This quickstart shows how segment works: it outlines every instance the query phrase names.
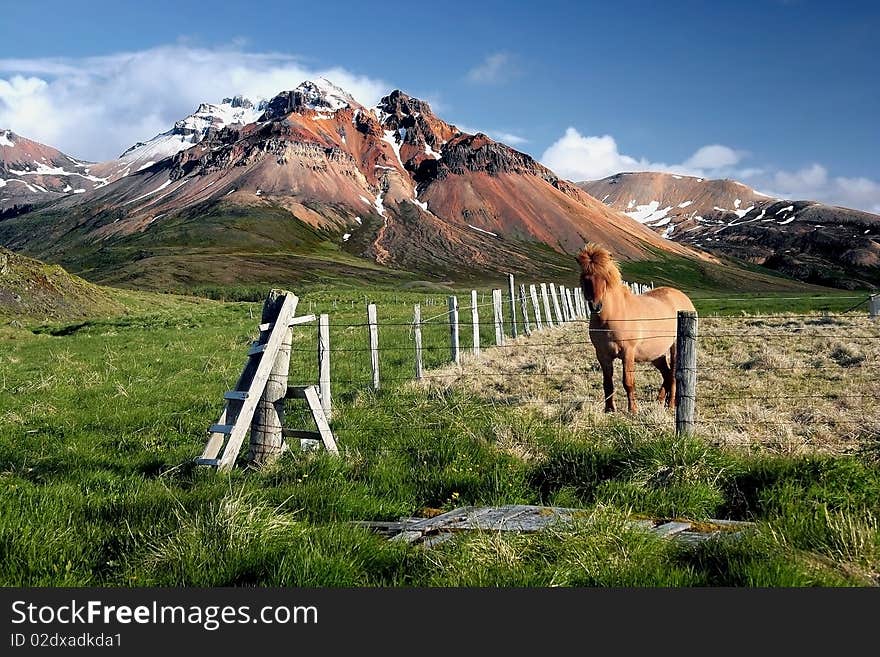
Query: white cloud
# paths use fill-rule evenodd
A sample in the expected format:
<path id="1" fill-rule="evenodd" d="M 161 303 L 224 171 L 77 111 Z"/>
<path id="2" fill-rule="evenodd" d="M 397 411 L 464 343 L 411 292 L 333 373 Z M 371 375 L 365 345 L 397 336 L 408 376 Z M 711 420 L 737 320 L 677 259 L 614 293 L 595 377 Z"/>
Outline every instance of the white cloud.
<path id="1" fill-rule="evenodd" d="M 468 71 L 466 78 L 469 82 L 480 84 L 498 84 L 505 81 L 515 73 L 512 67 L 512 58 L 510 54 L 505 52 L 498 52 L 487 56 L 480 64 Z"/>
<path id="2" fill-rule="evenodd" d="M 864 177 L 856 177 L 830 176 L 827 168 L 816 162 L 795 171 L 779 170 L 772 172 L 762 171 L 756 175 L 746 170 L 739 172 L 740 178 L 744 181 L 767 190 L 770 195 L 782 198 L 797 200 L 815 200 L 834 205 L 864 210 L 869 212 L 880 213 L 880 183 Z"/>
<path id="3" fill-rule="evenodd" d="M 595 136 L 582 136 L 574 127 L 569 127 L 563 136 L 546 149 L 540 159 L 543 164 L 565 178 L 577 181 L 599 179 L 623 171 L 670 170 L 671 166 L 661 163 L 652 163 L 644 159 L 638 159 L 620 153 L 615 139 L 611 135 Z"/>
<path id="4" fill-rule="evenodd" d="M 681 165 L 687 168 L 691 168 L 697 170 L 703 170 L 707 169 L 711 170 L 720 169 L 733 166 L 739 163 L 744 154 L 729 147 L 718 144 L 713 144 L 704 146 L 700 148 Z"/>
<path id="5" fill-rule="evenodd" d="M 53 146 L 76 157 L 92 160 L 103 160 L 115 157 L 132 144 L 169 129 L 174 122 L 193 112 L 201 102 L 219 102 L 224 97 L 242 94 L 250 98 L 271 97 L 283 90 L 291 89 L 306 79 L 323 76 L 345 89 L 364 105 L 372 105 L 391 87 L 380 80 L 356 74 L 340 67 L 314 68 L 302 64 L 298 58 L 287 54 L 243 52 L 239 47 L 197 48 L 181 44 L 97 57 L 73 58 L 0 59 L 0 126 Z"/>
<path id="6" fill-rule="evenodd" d="M 560 138 L 544 151 L 540 161 L 558 174 L 573 181 L 594 180 L 625 171 L 660 171 L 709 178 L 730 178 L 748 184 L 759 191 L 775 197 L 796 200 L 812 200 L 876 213 L 880 213 L 880 183 L 865 177 L 852 177 L 830 176 L 827 168 L 817 163 L 792 171 L 767 167 L 741 166 L 748 153 L 719 144 L 702 146 L 680 164 L 670 164 L 634 157 L 620 152 L 616 140 L 611 136 L 584 136 L 570 126 Z"/>

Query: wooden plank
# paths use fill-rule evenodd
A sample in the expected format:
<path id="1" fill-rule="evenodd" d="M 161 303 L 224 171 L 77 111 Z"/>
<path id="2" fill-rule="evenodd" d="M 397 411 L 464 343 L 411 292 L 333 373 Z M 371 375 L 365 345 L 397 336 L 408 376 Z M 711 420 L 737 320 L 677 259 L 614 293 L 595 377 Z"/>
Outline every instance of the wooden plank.
<path id="1" fill-rule="evenodd" d="M 421 308 L 420 304 L 414 304 L 414 316 L 413 323 L 415 350 L 415 378 L 420 381 L 423 377 L 422 335 L 421 326 Z"/>
<path id="2" fill-rule="evenodd" d="M 540 286 L 544 312 L 545 323 L 551 328 L 554 326 L 548 294 L 547 285 L 546 283 L 541 283 Z"/>
<path id="3" fill-rule="evenodd" d="M 508 287 L 510 311 L 511 337 L 515 339 L 518 335 L 517 321 L 516 316 L 516 300 L 514 278 L 513 274 L 508 274 Z"/>
<path id="4" fill-rule="evenodd" d="M 250 427 L 250 422 L 262 391 L 267 382 L 274 364 L 274 358 L 282 342 L 290 330 L 286 323 L 294 313 L 299 300 L 297 296 L 291 293 L 286 295 L 276 320 L 281 325 L 273 329 L 269 336 L 266 346 L 265 352 L 269 357 L 261 359 L 252 380 L 248 386 L 249 397 L 243 401 L 235 421 L 234 428 L 228 440 L 219 464 L 219 470 L 227 470 L 233 467 L 246 432 Z"/>
<path id="5" fill-rule="evenodd" d="M 306 399 L 312 413 L 325 448 L 329 453 L 338 454 L 338 448 L 334 437 L 321 407 L 316 386 L 308 386 L 305 390 Z"/>
<path id="6" fill-rule="evenodd" d="M 239 391 L 235 390 L 224 393 L 224 398 L 228 400 L 240 400 L 242 401 L 248 398 L 248 392 L 244 391 Z"/>
<path id="7" fill-rule="evenodd" d="M 461 363 L 459 339 L 459 314 L 457 297 L 453 295 L 448 297 L 448 307 L 449 311 L 448 315 L 450 331 L 450 351 L 451 361 L 457 365 Z"/>
<path id="8" fill-rule="evenodd" d="M 685 522 L 671 521 L 658 526 L 651 530 L 653 533 L 661 537 L 670 537 L 676 534 L 691 529 L 691 523 Z"/>
<path id="9" fill-rule="evenodd" d="M 303 316 L 291 318 L 288 325 L 291 327 L 315 321 L 316 317 L 314 314 L 309 314 Z M 274 326 L 274 322 L 267 322 L 259 325 L 259 330 L 262 332 L 271 330 Z"/>
<path id="10" fill-rule="evenodd" d="M 267 466 L 282 454 L 284 443 L 282 431 L 284 425 L 286 392 L 290 367 L 290 357 L 292 341 L 292 331 L 287 320 L 281 320 L 278 314 L 284 299 L 290 293 L 284 290 L 272 289 L 267 296 L 262 309 L 262 321 L 267 322 L 278 321 L 278 329 L 284 333 L 281 342 L 273 355 L 267 355 L 273 362 L 269 377 L 264 385 L 250 422 L 250 439 L 246 462 L 257 467 Z"/>
<path id="11" fill-rule="evenodd" d="M 376 304 L 370 303 L 368 306 L 368 318 L 369 340 L 371 359 L 372 385 L 373 390 L 378 391 L 380 387 L 379 366 L 378 329 Z"/>
<path id="12" fill-rule="evenodd" d="M 322 408 L 327 419 L 330 420 L 332 416 L 331 381 L 330 358 L 330 341 L 329 318 L 329 314 L 321 314 L 319 318 L 318 335 L 318 364 L 320 395 Z"/>
<path id="13" fill-rule="evenodd" d="M 529 291 L 531 298 L 536 327 L 537 332 L 543 331 L 541 312 L 536 287 L 534 284 L 530 284 Z"/>

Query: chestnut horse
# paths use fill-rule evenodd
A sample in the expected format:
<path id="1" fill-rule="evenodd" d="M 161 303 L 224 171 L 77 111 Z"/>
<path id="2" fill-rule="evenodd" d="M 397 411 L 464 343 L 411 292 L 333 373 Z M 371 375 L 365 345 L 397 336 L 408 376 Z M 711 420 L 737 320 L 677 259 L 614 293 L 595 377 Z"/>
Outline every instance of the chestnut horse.
<path id="1" fill-rule="evenodd" d="M 651 362 L 661 373 L 663 381 L 658 394 L 658 401 L 671 408 L 675 407 L 675 379 L 677 310 L 695 310 L 691 300 L 681 291 L 670 287 L 660 287 L 640 295 L 635 295 L 623 284 L 620 272 L 608 250 L 594 243 L 589 243 L 582 248 L 577 257 L 581 270 L 581 287 L 591 312 L 589 334 L 602 370 L 606 413 L 615 411 L 613 375 L 614 358 L 622 360 L 623 385 L 627 395 L 629 413 L 637 412 L 634 381 L 635 362 Z"/>

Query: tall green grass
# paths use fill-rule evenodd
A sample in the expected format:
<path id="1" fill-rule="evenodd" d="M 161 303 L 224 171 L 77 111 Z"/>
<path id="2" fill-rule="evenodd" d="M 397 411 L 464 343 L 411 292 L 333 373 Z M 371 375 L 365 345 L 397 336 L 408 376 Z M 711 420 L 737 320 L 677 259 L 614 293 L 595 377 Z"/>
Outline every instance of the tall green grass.
<path id="1" fill-rule="evenodd" d="M 259 304 L 159 299 L 122 318 L 2 331 L 0 359 L 0 582 L 4 585 L 235 585 L 364 586 L 735 585 L 740 586 L 863 585 L 877 583 L 880 467 L 866 456 L 788 458 L 738 454 L 713 447 L 698 436 L 683 438 L 618 418 L 599 434 L 580 433 L 528 409 L 494 405 L 461 391 L 427 392 L 404 383 L 412 375 L 411 307 L 421 301 L 425 319 L 445 311 L 443 295 L 405 291 L 329 290 L 301 295 L 300 312 L 330 312 L 334 387 L 334 429 L 344 456 L 289 452 L 272 468 L 223 475 L 191 465 L 221 409 L 223 392 L 234 384 L 259 320 Z M 346 521 L 414 516 L 461 505 L 559 504 L 586 509 L 583 521 L 533 535 L 470 534 L 429 549 L 390 542 Z M 659 540 L 625 521 L 634 516 L 704 519 L 719 517 L 756 521 L 756 528 L 736 539 L 720 537 L 696 548 Z M 379 303 L 382 389 L 370 392 L 365 313 L 366 301 Z M 314 383 L 316 375 L 314 328 L 296 329 L 291 380 Z M 425 327 L 426 366 L 448 361 L 448 331 L 442 317 Z M 287 424 L 304 427 L 308 420 L 294 401 L 289 404 Z"/>

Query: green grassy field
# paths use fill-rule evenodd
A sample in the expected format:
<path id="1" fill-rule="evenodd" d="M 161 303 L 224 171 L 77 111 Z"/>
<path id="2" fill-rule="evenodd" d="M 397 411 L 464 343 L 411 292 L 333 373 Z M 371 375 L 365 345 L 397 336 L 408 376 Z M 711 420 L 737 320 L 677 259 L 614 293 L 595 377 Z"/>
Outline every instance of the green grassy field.
<path id="1" fill-rule="evenodd" d="M 222 407 L 222 394 L 234 384 L 259 321 L 260 304 L 117 292 L 127 315 L 72 323 L 0 328 L 0 584 L 49 586 L 188 585 L 382 586 L 702 586 L 868 586 L 880 582 L 880 451 L 785 454 L 735 449 L 713 443 L 708 436 L 675 437 L 665 425 L 618 414 L 588 432 L 564 418 L 497 402 L 466 387 L 421 387 L 407 383 L 414 371 L 409 323 L 414 302 L 422 303 L 426 367 L 439 367 L 448 361 L 445 291 L 342 288 L 323 290 L 300 287 L 300 312 L 330 312 L 335 432 L 344 456 L 289 451 L 275 466 L 259 472 L 239 469 L 227 475 L 191 466 Z M 393 543 L 345 521 L 394 518 L 461 506 L 511 503 L 553 504 L 585 508 L 584 522 L 531 536 L 469 535 L 430 549 Z M 755 520 L 756 528 L 736 540 L 720 539 L 689 547 L 655 537 L 624 523 L 633 514 L 656 516 Z M 777 293 L 775 301 L 706 292 L 695 301 L 702 315 L 845 309 L 854 304 L 847 295 Z M 291 383 L 316 381 L 315 328 L 294 331 Z M 365 301 L 379 304 L 382 390 L 369 392 Z M 303 414 L 291 401 L 286 424 L 305 427 Z M 490 343 L 491 326 L 483 325 L 483 344 Z"/>

